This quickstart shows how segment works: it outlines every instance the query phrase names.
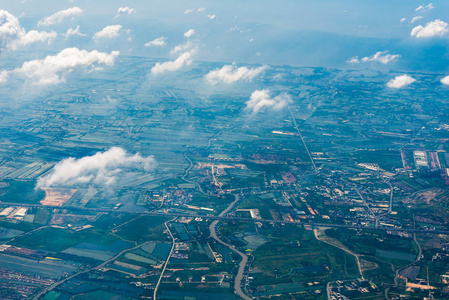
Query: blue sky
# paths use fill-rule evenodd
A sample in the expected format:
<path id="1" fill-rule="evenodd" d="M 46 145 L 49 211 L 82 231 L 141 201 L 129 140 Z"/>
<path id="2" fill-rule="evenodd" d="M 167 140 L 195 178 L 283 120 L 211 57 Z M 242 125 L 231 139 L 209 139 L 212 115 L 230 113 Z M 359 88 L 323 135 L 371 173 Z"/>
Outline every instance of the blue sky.
<path id="1" fill-rule="evenodd" d="M 47 53 L 58 53 L 66 48 L 75 47 L 89 51 L 97 50 L 108 53 L 119 51 L 121 56 L 132 55 L 170 59 L 174 61 L 185 51 L 194 49 L 189 59 L 200 61 L 215 61 L 244 64 L 266 64 L 347 68 L 368 68 L 384 70 L 427 71 L 448 72 L 449 60 L 449 31 L 427 37 L 411 36 L 413 28 L 441 20 L 443 25 L 449 22 L 449 1 L 366 1 L 344 0 L 340 1 L 308 0 L 291 0 L 269 1 L 265 0 L 193 1 L 118 1 L 83 0 L 67 1 L 58 0 L 46 1 L 39 0 L 11 1 L 2 0 L 0 7 L 16 17 L 25 31 L 51 32 L 57 35 L 42 41 L 19 46 L 3 46 L 2 53 L 4 65 L 6 59 L 22 51 L 37 58 L 41 58 Z M 81 9 L 81 13 L 64 18 L 59 22 L 45 25 L 44 19 L 56 13 L 75 7 Z M 95 34 L 108 26 L 120 26 L 115 35 L 93 38 Z M 380 51 L 380 58 L 390 54 L 397 57 L 385 63 L 375 59 L 374 55 Z M 173 53 L 174 47 L 191 42 L 189 49 Z M 70 28 L 74 31 L 79 25 L 79 35 L 64 36 Z M 165 45 L 144 45 L 159 38 Z M 191 28 L 195 34 L 188 38 L 183 35 Z M 130 8 L 118 15 L 118 8 Z"/>

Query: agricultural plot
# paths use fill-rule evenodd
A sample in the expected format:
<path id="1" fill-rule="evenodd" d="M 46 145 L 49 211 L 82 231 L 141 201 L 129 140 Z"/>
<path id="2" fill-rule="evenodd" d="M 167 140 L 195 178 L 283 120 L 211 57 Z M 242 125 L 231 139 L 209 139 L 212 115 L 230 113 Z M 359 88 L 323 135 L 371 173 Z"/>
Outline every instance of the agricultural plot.
<path id="1" fill-rule="evenodd" d="M 14 229 L 10 229 L 2 227 L 0 227 L 0 240 L 8 240 L 21 234 L 25 232 L 23 231 L 22 231 Z"/>
<path id="2" fill-rule="evenodd" d="M 168 221 L 169 218 L 162 217 L 146 216 L 142 216 L 120 227 L 116 232 L 116 234 L 128 240 L 136 241 L 141 242 L 139 241 L 155 240 L 153 239 L 165 240 L 167 237 L 163 233 L 164 222 Z"/>
<path id="3" fill-rule="evenodd" d="M 6 180 L 7 185 L 2 188 L 0 186 L 0 201 L 6 202 L 19 203 L 25 203 L 36 204 L 40 202 L 45 196 L 45 192 L 41 190 L 35 190 L 35 186 L 36 182 L 34 181 L 26 181 Z"/>
<path id="4" fill-rule="evenodd" d="M 121 241 L 117 241 L 117 238 L 113 236 L 92 228 L 80 231 L 74 231 L 67 229 L 48 227 L 34 232 L 30 235 L 24 236 L 17 239 L 13 242 L 13 245 L 33 249 L 45 250 L 55 252 L 59 252 L 69 248 L 74 247 L 80 243 L 84 243 L 85 247 L 80 249 L 93 250 L 98 250 L 102 251 L 104 246 L 110 250 L 116 252 L 116 248 L 109 248 L 109 246 L 122 245 Z"/>
<path id="5" fill-rule="evenodd" d="M 50 278 L 58 278 L 66 274 L 70 274 L 74 272 L 78 267 L 67 264 L 61 263 L 47 263 L 40 261 L 29 259 L 21 257 L 4 254 L 0 254 L 0 265 L 4 268 L 14 270 L 18 272 L 22 272 L 28 274 L 32 274 Z"/>
<path id="6" fill-rule="evenodd" d="M 121 240 L 117 240 L 111 244 L 99 244 L 84 242 L 78 244 L 62 251 L 64 253 L 76 255 L 78 256 L 89 257 L 102 261 L 108 260 L 114 256 L 119 252 L 131 247 L 135 244 L 127 242 Z"/>

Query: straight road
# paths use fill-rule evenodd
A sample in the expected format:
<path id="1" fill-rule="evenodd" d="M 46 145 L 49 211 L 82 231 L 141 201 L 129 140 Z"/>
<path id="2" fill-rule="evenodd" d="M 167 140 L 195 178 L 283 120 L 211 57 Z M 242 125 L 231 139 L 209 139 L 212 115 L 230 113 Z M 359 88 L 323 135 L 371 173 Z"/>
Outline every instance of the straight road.
<path id="1" fill-rule="evenodd" d="M 164 265 L 163 269 L 156 285 L 154 291 L 153 299 L 156 300 L 157 298 L 157 291 L 164 274 L 167 266 L 175 248 L 176 243 L 175 239 L 172 234 L 167 224 L 170 222 L 174 221 L 176 218 L 175 216 L 175 218 L 171 220 L 164 223 L 165 226 L 169 233 L 169 234 L 172 239 L 172 246 L 170 252 Z"/>
<path id="2" fill-rule="evenodd" d="M 289 104 L 287 104 L 287 106 L 290 112 L 295 128 L 297 131 L 307 152 L 314 169 L 317 174 L 318 172 L 318 170 L 315 164 L 312 156 L 310 152 L 300 131 L 295 118 L 293 114 Z"/>

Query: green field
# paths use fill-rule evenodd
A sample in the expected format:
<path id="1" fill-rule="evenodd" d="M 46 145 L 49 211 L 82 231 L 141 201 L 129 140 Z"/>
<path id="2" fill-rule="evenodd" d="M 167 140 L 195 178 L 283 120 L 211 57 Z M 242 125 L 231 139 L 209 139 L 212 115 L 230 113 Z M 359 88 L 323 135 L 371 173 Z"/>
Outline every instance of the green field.
<path id="1" fill-rule="evenodd" d="M 126 214 L 103 214 L 93 222 L 92 225 L 104 230 L 109 230 L 119 225 L 129 221 L 136 217 L 132 215 Z"/>
<path id="2" fill-rule="evenodd" d="M 45 192 L 41 190 L 35 190 L 36 182 L 34 181 L 21 181 L 9 180 L 5 181 L 8 185 L 7 187 L 0 189 L 0 201 L 6 202 L 21 203 L 28 203 L 35 204 L 44 199 L 45 195 Z"/>
<path id="3" fill-rule="evenodd" d="M 356 161 L 358 163 L 374 163 L 379 165 L 379 167 L 387 171 L 390 171 L 395 168 L 402 168 L 402 162 L 401 155 L 399 151 L 378 150 L 376 151 L 358 151 L 349 153 L 349 157 Z"/>
<path id="4" fill-rule="evenodd" d="M 99 244 L 110 244 L 117 240 L 117 238 L 103 231 L 93 228 L 76 232 L 66 229 L 48 227 L 50 228 L 44 228 L 35 232 L 30 235 L 19 238 L 14 241 L 13 245 L 26 248 L 43 250 L 55 252 L 59 252 L 63 250 L 76 245 L 82 242 L 89 242 Z"/>
<path id="5" fill-rule="evenodd" d="M 130 260 L 136 261 L 139 262 L 146 264 L 152 265 L 157 264 L 157 261 L 141 256 L 137 255 L 133 253 L 127 253 L 123 256 L 126 258 Z"/>
<path id="6" fill-rule="evenodd" d="M 49 218 L 51 214 L 51 213 L 49 210 L 45 209 L 38 209 L 38 210 L 35 216 L 34 221 L 34 222 L 38 224 L 43 225 L 47 224 Z"/>
<path id="7" fill-rule="evenodd" d="M 273 217 L 270 211 L 270 210 L 275 211 L 277 211 L 278 206 L 277 205 L 273 199 L 262 199 L 258 196 L 248 196 L 245 200 L 239 207 L 241 209 L 259 209 L 260 214 L 261 218 L 271 220 L 273 219 Z"/>
<path id="8" fill-rule="evenodd" d="M 162 231 L 166 229 L 163 223 L 171 219 L 165 217 L 151 216 L 143 216 L 133 220 L 118 228 L 116 234 L 124 238 L 124 239 L 139 242 L 150 240 L 164 240 L 168 237 Z"/>
<path id="9" fill-rule="evenodd" d="M 269 229 L 265 231 L 272 237 L 270 242 L 259 247 L 253 254 L 255 258 L 254 267 L 259 269 L 263 272 L 264 276 L 255 281 L 257 285 L 270 284 L 270 280 L 274 277 L 279 278 L 290 275 L 293 281 L 302 280 L 315 280 L 335 278 L 355 278 L 358 274 L 355 258 L 339 249 L 317 240 L 312 231 L 305 231 L 297 227 L 292 226 L 288 228 Z M 287 280 L 280 280 L 284 282 L 290 282 Z"/>
<path id="10" fill-rule="evenodd" d="M 14 229 L 24 231 L 28 231 L 36 229 L 40 227 L 40 225 L 26 222 L 22 222 L 14 219 L 8 219 L 0 221 L 0 226 L 2 227 Z"/>
<path id="11" fill-rule="evenodd" d="M 416 247 L 411 238 L 403 238 L 396 236 L 386 234 L 388 233 L 377 231 L 370 231 L 366 230 L 358 233 L 354 230 L 340 228 L 339 230 L 331 229 L 326 230 L 326 235 L 337 239 L 340 241 L 350 249 L 356 253 L 365 255 L 376 256 L 376 250 L 392 251 L 401 252 L 408 254 L 416 254 L 417 252 Z"/>

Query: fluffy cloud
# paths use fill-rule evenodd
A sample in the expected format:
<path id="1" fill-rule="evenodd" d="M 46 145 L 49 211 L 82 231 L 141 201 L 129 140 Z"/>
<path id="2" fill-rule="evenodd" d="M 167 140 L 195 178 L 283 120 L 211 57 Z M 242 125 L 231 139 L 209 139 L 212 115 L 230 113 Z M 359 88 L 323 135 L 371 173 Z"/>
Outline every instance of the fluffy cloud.
<path id="1" fill-rule="evenodd" d="M 5 10 L 0 10 L 0 41 L 2 48 L 8 48 L 12 50 L 15 50 L 20 47 L 32 44 L 38 42 L 45 42 L 50 43 L 58 34 L 54 31 L 48 32 L 44 31 L 40 31 L 32 30 L 28 32 L 21 26 L 18 19 L 7 11 Z"/>
<path id="2" fill-rule="evenodd" d="M 70 28 L 65 32 L 67 33 L 63 34 L 66 38 L 70 38 L 68 37 L 75 35 L 82 36 L 86 36 L 86 34 L 81 33 L 80 30 L 80 26 L 75 27 L 77 28 Z"/>
<path id="3" fill-rule="evenodd" d="M 193 29 L 189 29 L 188 31 L 184 33 L 184 36 L 188 38 L 188 39 L 185 44 L 180 44 L 174 47 L 170 52 L 172 55 L 175 54 L 182 52 L 187 52 L 195 48 L 196 46 L 196 42 L 192 41 L 193 40 L 189 38 L 195 35 L 195 31 Z"/>
<path id="4" fill-rule="evenodd" d="M 251 110 L 254 114 L 265 108 L 269 108 L 275 110 L 279 110 L 283 108 L 292 102 L 291 97 L 286 94 L 282 94 L 275 97 L 271 98 L 269 90 L 265 89 L 261 90 L 257 90 L 252 93 L 250 100 L 246 102 L 247 107 L 246 108 L 247 110 Z"/>
<path id="5" fill-rule="evenodd" d="M 404 18 L 401 18 L 400 23 L 401 21 L 401 23 L 406 21 L 407 20 L 404 16 Z"/>
<path id="6" fill-rule="evenodd" d="M 212 15 L 207 15 L 208 18 L 212 20 L 216 18 L 216 15 L 214 14 Z"/>
<path id="7" fill-rule="evenodd" d="M 122 25 L 110 25 L 105 27 L 100 31 L 96 32 L 93 37 L 94 40 L 96 40 L 104 38 L 114 38 L 118 36 L 121 29 L 122 29 Z"/>
<path id="8" fill-rule="evenodd" d="M 353 64 L 360 63 L 360 59 L 359 61 L 358 56 L 354 56 L 356 57 L 353 57 L 347 61 L 345 62 Z"/>
<path id="9" fill-rule="evenodd" d="M 131 13 L 135 13 L 135 9 L 134 8 L 126 7 L 120 7 L 117 12 L 117 13 L 116 17 L 120 16 L 122 14 L 126 14 L 130 15 Z"/>
<path id="10" fill-rule="evenodd" d="M 192 50 L 185 52 L 181 53 L 176 60 L 162 63 L 156 63 L 156 64 L 151 70 L 152 74 L 156 75 L 159 74 L 163 73 L 167 71 L 175 71 L 180 69 L 185 66 L 190 65 L 192 62 L 192 56 L 195 52 L 197 50 L 193 49 Z"/>
<path id="11" fill-rule="evenodd" d="M 413 19 L 409 22 L 412 23 L 413 23 L 423 18 L 422 16 L 417 16 L 413 17 Z"/>
<path id="12" fill-rule="evenodd" d="M 195 33 L 196 32 L 192 29 L 188 30 L 188 31 L 184 33 L 184 36 L 188 38 L 193 36 Z"/>
<path id="13" fill-rule="evenodd" d="M 170 52 L 172 55 L 180 52 L 184 52 L 188 50 L 193 48 L 194 46 L 194 45 L 190 40 L 183 44 L 177 45 L 176 45 Z"/>
<path id="14" fill-rule="evenodd" d="M 160 37 L 144 44 L 146 47 L 157 46 L 165 46 L 167 38 L 165 37 Z"/>
<path id="15" fill-rule="evenodd" d="M 18 19 L 7 11 L 5 10 L 0 10 L 0 36 L 2 44 L 5 44 L 11 41 L 16 39 L 20 36 L 25 34 L 25 30 L 21 27 Z"/>
<path id="16" fill-rule="evenodd" d="M 78 16 L 82 14 L 83 10 L 78 7 L 74 7 L 64 10 L 60 10 L 62 11 L 57 12 L 50 16 L 38 22 L 38 25 L 45 26 L 51 25 L 62 22 L 65 18 L 71 17 Z"/>
<path id="17" fill-rule="evenodd" d="M 445 22 L 438 19 L 435 20 L 435 21 L 427 23 L 425 27 L 421 25 L 417 26 L 418 27 L 413 28 L 410 34 L 411 36 L 415 36 L 417 38 L 423 38 L 439 36 L 440 37 L 444 35 L 449 32 L 448 24 Z"/>
<path id="18" fill-rule="evenodd" d="M 54 31 L 49 32 L 41 31 L 41 32 L 34 30 L 32 30 L 23 35 L 19 38 L 11 42 L 10 47 L 11 49 L 16 50 L 17 48 L 38 42 L 47 41 L 49 45 L 55 37 L 56 39 L 57 33 Z"/>
<path id="19" fill-rule="evenodd" d="M 422 5 L 416 8 L 415 11 L 420 11 L 420 10 L 424 11 L 433 9 L 435 7 L 431 4 L 433 3 L 431 3 L 425 6 Z"/>
<path id="20" fill-rule="evenodd" d="M 114 147 L 104 152 L 99 152 L 92 156 L 87 156 L 79 159 L 71 158 L 64 159 L 56 165 L 49 174 L 39 178 L 37 182 L 37 188 L 57 186 L 68 186 L 80 184 L 92 184 L 104 186 L 108 186 L 115 183 L 117 178 L 121 176 L 125 176 L 126 170 L 133 170 L 138 169 L 146 171 L 150 171 L 156 167 L 156 162 L 152 156 L 146 157 L 142 157 L 139 153 L 131 156 L 126 153 L 126 151 L 118 147 Z"/>
<path id="21" fill-rule="evenodd" d="M 405 75 L 398 76 L 395 78 L 390 80 L 387 84 L 388 87 L 397 89 L 405 87 L 411 84 L 416 81 L 415 79 L 411 77 L 406 74 L 403 74 Z"/>
<path id="22" fill-rule="evenodd" d="M 56 84 L 61 82 L 65 82 L 65 75 L 77 69 L 88 66 L 94 66 L 100 64 L 110 66 L 114 64 L 119 53 L 117 50 L 110 53 L 99 52 L 95 50 L 90 52 L 76 48 L 66 48 L 58 54 L 54 56 L 47 56 L 46 58 L 39 60 L 33 60 L 23 63 L 22 67 L 13 70 L 6 73 L 1 72 L 5 78 L 11 73 L 21 75 L 32 81 L 32 84 L 39 85 L 47 85 Z"/>
<path id="23" fill-rule="evenodd" d="M 2 70 L 0 73 L 0 83 L 5 83 L 7 81 L 8 77 L 8 72 L 6 70 Z"/>
<path id="24" fill-rule="evenodd" d="M 251 69 L 244 67 L 237 68 L 237 66 L 233 65 L 224 65 L 221 69 L 217 69 L 209 72 L 204 78 L 210 83 L 214 85 L 220 82 L 228 83 L 232 83 L 241 80 L 251 81 L 254 77 L 258 75 L 269 67 L 263 66 L 257 68 Z"/>
<path id="25" fill-rule="evenodd" d="M 449 76 L 447 76 L 443 78 L 440 80 L 441 83 L 445 85 L 449 85 Z M 0 77 L 1 79 L 1 75 L 0 73 Z"/>
<path id="26" fill-rule="evenodd" d="M 206 9 L 203 7 L 201 7 L 196 10 L 199 12 L 204 12 Z"/>
<path id="27" fill-rule="evenodd" d="M 388 53 L 388 51 L 380 51 L 369 57 L 364 57 L 359 60 L 358 57 L 354 57 L 347 61 L 349 63 L 355 64 L 356 63 L 373 61 L 383 63 L 381 64 L 386 64 L 395 60 L 401 56 L 397 54 L 393 55 Z"/>
<path id="28" fill-rule="evenodd" d="M 388 54 L 388 51 L 380 51 L 369 57 L 364 57 L 360 60 L 364 62 L 375 61 L 383 63 L 381 64 L 386 64 L 390 62 L 395 60 L 401 56 L 397 54 L 394 55 Z"/>

